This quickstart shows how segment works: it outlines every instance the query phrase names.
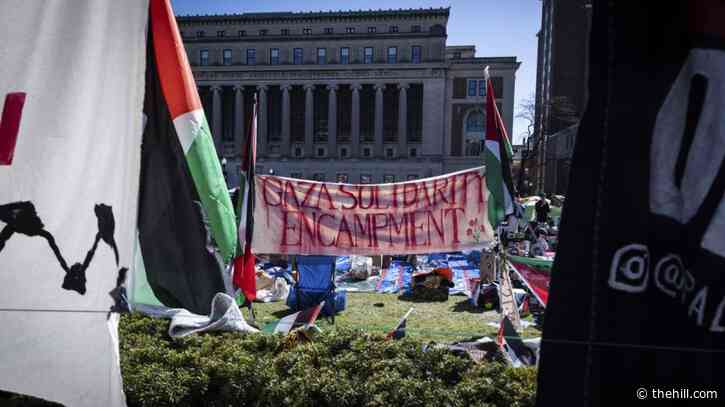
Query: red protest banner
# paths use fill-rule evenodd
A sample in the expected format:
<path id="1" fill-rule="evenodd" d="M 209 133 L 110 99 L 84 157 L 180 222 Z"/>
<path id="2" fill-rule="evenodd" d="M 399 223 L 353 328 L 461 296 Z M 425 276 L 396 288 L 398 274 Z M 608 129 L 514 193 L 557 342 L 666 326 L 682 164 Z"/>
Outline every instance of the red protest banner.
<path id="1" fill-rule="evenodd" d="M 362 185 L 318 182 L 263 175 L 255 177 L 256 186 L 254 219 L 255 227 L 252 246 L 255 253 L 272 253 L 334 255 L 367 255 L 421 253 L 452 251 L 480 247 L 492 239 L 493 231 L 487 219 L 487 188 L 481 167 L 442 176 L 400 183 Z"/>

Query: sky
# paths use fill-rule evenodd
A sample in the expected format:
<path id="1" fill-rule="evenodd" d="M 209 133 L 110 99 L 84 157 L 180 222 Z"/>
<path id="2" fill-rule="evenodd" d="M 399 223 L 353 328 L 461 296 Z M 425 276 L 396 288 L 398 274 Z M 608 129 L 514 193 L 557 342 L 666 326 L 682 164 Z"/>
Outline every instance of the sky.
<path id="1" fill-rule="evenodd" d="M 541 4 L 540 0 L 450 0 L 446 1 L 434 0 L 351 0 L 341 1 L 319 0 L 294 1 L 288 0 L 264 1 L 232 0 L 171 0 L 175 13 L 180 15 L 193 14 L 215 14 L 268 11 L 311 11 L 407 8 L 451 7 L 448 25 L 448 45 L 476 45 L 477 56 L 516 56 L 521 65 L 516 74 L 515 97 L 514 107 L 517 114 L 521 102 L 533 94 L 535 87 L 537 44 L 536 35 L 540 26 Z M 528 123 L 521 119 L 514 119 L 512 141 L 517 144 L 521 142 Z"/>

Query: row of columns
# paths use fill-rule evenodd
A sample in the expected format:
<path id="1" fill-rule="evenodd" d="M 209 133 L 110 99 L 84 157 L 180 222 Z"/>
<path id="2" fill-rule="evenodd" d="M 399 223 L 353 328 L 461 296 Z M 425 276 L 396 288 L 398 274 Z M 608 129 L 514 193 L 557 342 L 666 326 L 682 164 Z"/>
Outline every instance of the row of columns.
<path id="1" fill-rule="evenodd" d="M 305 84 L 305 111 L 304 144 L 305 156 L 312 157 L 314 152 L 314 84 Z M 337 84 L 326 85 L 328 92 L 328 138 L 327 142 L 328 156 L 337 157 Z M 282 96 L 281 152 L 283 156 L 290 156 L 291 137 L 290 128 L 291 121 L 290 98 L 291 84 L 280 84 Z M 375 84 L 374 147 L 374 156 L 384 157 L 383 120 L 383 92 L 386 84 Z M 360 98 L 361 84 L 352 84 L 351 123 L 351 157 L 360 157 Z M 398 156 L 407 155 L 407 94 L 408 84 L 398 84 L 399 93 L 398 114 Z M 257 137 L 258 152 L 264 156 L 267 150 L 267 97 L 268 85 L 260 85 L 256 87 L 260 106 L 258 118 Z M 221 86 L 215 86 L 211 88 L 213 95 L 212 130 L 219 152 L 222 127 Z M 234 133 L 237 138 L 243 133 L 244 103 L 243 86 L 235 86 Z"/>

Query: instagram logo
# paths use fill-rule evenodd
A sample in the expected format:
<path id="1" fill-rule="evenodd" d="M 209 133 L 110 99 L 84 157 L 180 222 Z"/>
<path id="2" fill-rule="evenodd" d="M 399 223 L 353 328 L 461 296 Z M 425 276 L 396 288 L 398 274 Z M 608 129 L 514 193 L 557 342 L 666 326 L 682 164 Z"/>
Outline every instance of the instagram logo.
<path id="1" fill-rule="evenodd" d="M 610 271 L 609 280 L 610 287 L 619 290 L 631 293 L 638 293 L 646 290 L 648 282 L 649 258 L 650 258 L 647 246 L 640 244 L 629 244 L 617 250 L 614 256 Z"/>

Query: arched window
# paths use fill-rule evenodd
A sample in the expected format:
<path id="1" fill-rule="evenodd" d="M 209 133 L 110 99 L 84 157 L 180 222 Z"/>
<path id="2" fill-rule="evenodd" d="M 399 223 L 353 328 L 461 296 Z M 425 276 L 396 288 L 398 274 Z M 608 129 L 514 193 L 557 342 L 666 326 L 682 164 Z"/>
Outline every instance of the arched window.
<path id="1" fill-rule="evenodd" d="M 464 128 L 464 151 L 466 156 L 479 156 L 482 151 L 485 127 L 484 126 L 484 122 L 485 116 L 481 110 L 474 110 L 469 112 L 465 119 Z"/>

